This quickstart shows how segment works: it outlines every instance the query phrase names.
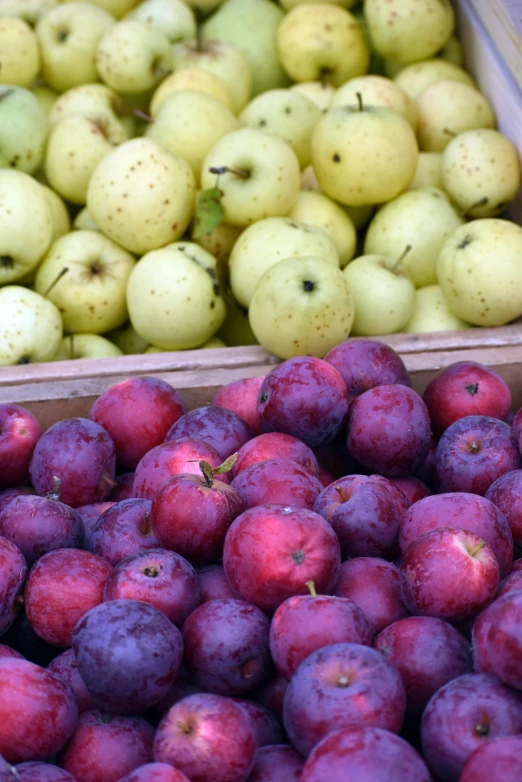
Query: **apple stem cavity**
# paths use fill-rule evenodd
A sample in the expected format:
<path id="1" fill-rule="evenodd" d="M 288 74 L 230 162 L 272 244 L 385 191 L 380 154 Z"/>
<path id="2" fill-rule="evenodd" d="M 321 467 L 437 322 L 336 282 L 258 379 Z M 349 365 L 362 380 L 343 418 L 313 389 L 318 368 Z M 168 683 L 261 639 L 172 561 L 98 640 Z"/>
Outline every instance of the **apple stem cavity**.
<path id="1" fill-rule="evenodd" d="M 46 290 L 44 293 L 44 296 L 47 296 L 53 288 L 69 271 L 69 267 L 65 266 L 61 270 L 50 285 Z"/>
<path id="2" fill-rule="evenodd" d="M 6 269 L 12 269 L 14 266 L 14 259 L 9 255 L 1 255 L 0 258 L 0 267 Z"/>
<path id="3" fill-rule="evenodd" d="M 478 393 L 479 387 L 479 383 L 474 383 L 472 384 L 466 384 L 465 387 L 466 391 L 472 396 L 474 396 Z"/>
<path id="4" fill-rule="evenodd" d="M 313 580 L 311 580 L 306 582 L 306 585 L 312 597 L 317 597 L 317 593 L 315 588 L 315 584 Z"/>
<path id="5" fill-rule="evenodd" d="M 485 542 L 486 541 L 482 540 L 472 548 L 469 552 L 470 556 L 474 557 L 476 553 L 482 549 L 485 545 Z"/>
<path id="6" fill-rule="evenodd" d="M 304 282 L 303 280 L 303 287 L 304 291 L 308 292 L 312 292 L 315 288 L 315 284 L 314 282 L 309 280 L 305 280 Z"/>
<path id="7" fill-rule="evenodd" d="M 140 534 L 144 536 L 149 535 L 151 531 L 150 514 L 146 513 L 140 521 L 138 526 Z M 150 574 L 145 571 L 145 575 L 150 575 Z"/>
<path id="8" fill-rule="evenodd" d="M 61 500 L 60 499 L 60 495 L 61 481 L 57 476 L 53 476 L 53 486 L 52 490 L 45 495 L 46 499 L 57 501 Z"/>

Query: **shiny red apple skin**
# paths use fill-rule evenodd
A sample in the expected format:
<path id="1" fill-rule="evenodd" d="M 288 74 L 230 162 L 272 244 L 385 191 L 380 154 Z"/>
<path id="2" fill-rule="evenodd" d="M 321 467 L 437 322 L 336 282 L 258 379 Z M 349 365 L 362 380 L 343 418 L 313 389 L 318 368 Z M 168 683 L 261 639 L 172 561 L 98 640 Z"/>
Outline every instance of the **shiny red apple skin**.
<path id="1" fill-rule="evenodd" d="M 440 527 L 445 527 L 466 530 L 480 536 L 493 550 L 499 562 L 501 578 L 510 573 L 513 556 L 513 538 L 507 521 L 500 510 L 491 501 L 477 495 L 463 492 L 451 492 L 424 498 L 413 505 L 406 513 L 399 530 L 399 544 L 403 554 L 414 540 L 424 534 Z"/>
<path id="2" fill-rule="evenodd" d="M 377 557 L 357 557 L 345 561 L 341 566 L 340 576 L 335 589 L 335 594 L 341 597 L 348 598 L 360 608 L 367 619 L 375 635 L 392 623 L 405 617 L 408 613 L 402 599 L 401 590 L 400 571 L 395 565 Z"/>
<path id="3" fill-rule="evenodd" d="M 16 765 L 16 771 L 20 782 L 76 782 L 73 776 L 63 769 L 49 763 L 41 762 L 33 762 L 29 761 Z"/>
<path id="4" fill-rule="evenodd" d="M 168 430 L 185 412 L 183 403 L 177 392 L 167 383 L 159 378 L 149 377 L 138 377 L 128 379 L 112 386 L 100 395 L 90 410 L 89 419 L 100 425 L 108 432 L 115 444 L 118 465 L 121 470 L 133 470 L 144 455 L 152 448 L 162 443 Z"/>
<path id="5" fill-rule="evenodd" d="M 377 386 L 361 394 L 351 403 L 348 419 L 347 447 L 350 454 L 367 468 L 386 477 L 406 477 L 414 473 L 423 463 L 429 451 L 431 434 L 429 416 L 425 403 L 416 392 L 404 385 L 395 384 Z"/>
<path id="6" fill-rule="evenodd" d="M 143 499 L 131 499 L 116 503 L 99 517 L 91 532 L 89 550 L 114 566 L 124 559 L 139 552 L 158 548 L 162 545 L 152 529 L 150 519 L 152 501 Z"/>
<path id="7" fill-rule="evenodd" d="M 87 419 L 81 418 L 71 418 L 60 421 L 49 428 L 38 441 L 34 450 L 29 469 L 32 484 L 38 494 L 45 495 L 53 489 L 53 481 L 56 476 L 60 481 L 60 501 L 74 508 L 84 505 L 107 500 L 114 485 L 115 471 L 115 446 L 109 434 L 99 425 Z"/>
<path id="8" fill-rule="evenodd" d="M 201 568 L 197 571 L 200 587 L 200 603 L 202 604 L 212 600 L 230 598 L 234 598 L 235 596 L 231 588 L 222 565 L 218 564 L 212 564 Z"/>
<path id="9" fill-rule="evenodd" d="M 231 475 L 235 477 L 244 470 L 260 462 L 276 459 L 283 459 L 295 462 L 304 468 L 313 476 L 318 477 L 318 461 L 312 449 L 299 439 L 283 432 L 271 432 L 257 436 L 250 440 L 239 450 L 237 459 L 231 471 Z"/>
<path id="10" fill-rule="evenodd" d="M 438 690 L 429 702 L 423 714 L 421 726 L 421 738 L 424 757 L 434 776 L 448 782 L 457 782 L 465 764 L 472 752 L 492 739 L 514 735 L 522 733 L 522 697 L 519 693 L 507 687 L 495 677 L 480 673 L 470 673 L 452 680 Z"/>
<path id="11" fill-rule="evenodd" d="M 7 631 L 14 621 L 19 611 L 22 601 L 23 587 L 28 570 L 24 556 L 14 543 L 0 536 L 0 637 Z"/>
<path id="12" fill-rule="evenodd" d="M 29 465 L 35 447 L 42 434 L 39 422 L 31 412 L 16 404 L 2 403 L 0 407 L 0 489 L 15 487 L 28 479 Z"/>
<path id="13" fill-rule="evenodd" d="M 505 381 L 493 370 L 476 362 L 464 361 L 454 363 L 440 371 L 428 385 L 423 396 L 429 411 L 433 433 L 438 437 L 454 422 L 466 416 L 475 415 L 486 416 L 505 421 L 511 409 L 511 392 Z"/>
<path id="14" fill-rule="evenodd" d="M 471 671 L 472 665 L 470 645 L 464 637 L 453 626 L 442 620 L 431 617 L 414 616 L 401 619 L 385 628 L 375 639 L 374 646 L 398 669 L 406 689 L 408 713 L 421 714 L 431 696 L 442 686 L 452 679 Z"/>
<path id="15" fill-rule="evenodd" d="M 433 782 L 427 766 L 412 746 L 395 734 L 377 727 L 354 727 L 349 728 L 331 733 L 313 749 L 306 762 L 299 780 L 305 782 L 345 782 L 350 779 L 356 782 Z"/>
<path id="16" fill-rule="evenodd" d="M 476 534 L 465 531 L 448 528 L 440 528 L 421 536 L 408 547 L 401 561 L 401 576 L 402 594 L 405 605 L 414 614 L 434 617 L 452 622 L 469 618 L 479 613 L 493 600 L 499 585 L 499 566 L 493 550 Z"/>
<path id="17" fill-rule="evenodd" d="M 522 778 L 522 736 L 512 736 L 503 738 L 498 738 L 487 741 L 472 752 L 465 764 L 458 782 L 490 782 L 494 780 L 503 780 L 503 782 L 516 782 Z"/>
<path id="18" fill-rule="evenodd" d="M 52 660 L 47 667 L 47 669 L 62 679 L 65 683 L 69 685 L 75 696 L 79 713 L 82 713 L 96 708 L 96 704 L 89 693 L 84 682 L 80 675 L 74 653 L 73 649 L 67 649 Z"/>
<path id="19" fill-rule="evenodd" d="M 428 496 L 431 496 L 432 492 L 424 482 L 413 476 L 408 477 L 400 478 L 391 478 L 390 481 L 401 490 L 406 497 L 410 505 Z"/>
<path id="20" fill-rule="evenodd" d="M 223 460 L 215 448 L 202 440 L 196 440 L 188 437 L 184 437 L 176 440 L 172 440 L 155 447 L 144 456 L 136 468 L 133 487 L 133 491 L 136 497 L 141 497 L 152 500 L 157 490 L 170 478 L 176 475 L 187 474 L 201 475 L 200 461 L 205 461 L 214 469 L 220 466 Z M 228 484 L 230 479 L 227 473 L 216 475 L 216 479 Z"/>
<path id="21" fill-rule="evenodd" d="M 522 591 L 518 590 L 503 595 L 495 600 L 477 619 L 473 626 L 472 639 L 475 669 L 485 673 L 494 674 L 506 684 L 519 690 L 522 689 L 522 670 L 520 664 L 520 660 L 522 652 Z"/>
<path id="22" fill-rule="evenodd" d="M 289 598 L 280 605 L 274 614 L 270 627 L 270 649 L 274 663 L 279 672 L 289 681 L 303 660 L 313 652 L 326 646 L 339 643 L 352 643 L 371 646 L 372 633 L 369 623 L 360 608 L 346 598 L 324 595 L 300 595 Z"/>
<path id="23" fill-rule="evenodd" d="M 221 558 L 225 537 L 230 526 L 236 517 L 242 513 L 245 508 L 244 502 L 236 490 L 220 481 L 214 480 L 211 486 L 207 486 L 204 479 L 195 475 L 179 475 L 170 479 L 158 490 L 152 502 L 151 523 L 153 531 L 164 547 L 175 551 L 187 559 L 192 564 L 198 566 L 215 562 Z"/>
<path id="24" fill-rule="evenodd" d="M 44 760 L 58 751 L 63 746 L 74 730 L 78 717 L 77 705 L 72 691 L 60 678 L 32 663 L 25 660 L 0 658 L 0 755 L 11 764 L 32 760 Z"/>
<path id="25" fill-rule="evenodd" d="M 170 765 L 162 763 L 149 763 L 135 769 L 129 774 L 122 778 L 119 782 L 190 782 L 184 774 Z"/>
<path id="26" fill-rule="evenodd" d="M 338 540 L 330 525 L 320 516 L 312 511 L 281 506 L 258 506 L 244 512 L 233 522 L 226 536 L 223 552 L 223 564 L 227 578 L 232 588 L 242 599 L 252 603 L 266 612 L 272 612 L 286 599 L 295 595 L 308 593 L 306 581 L 313 581 L 317 592 L 327 594 L 332 592 L 339 577 L 341 556 Z"/>
<path id="27" fill-rule="evenodd" d="M 258 409 L 261 426 L 264 432 L 284 432 L 292 435 L 303 441 L 311 447 L 316 447 L 333 440 L 344 424 L 348 409 L 348 394 L 342 377 L 334 367 L 319 358 L 305 356 L 290 359 L 272 369 L 264 379 L 259 392 Z"/>
<path id="28" fill-rule="evenodd" d="M 219 695 L 204 693 L 190 696 L 177 703 L 165 716 L 157 729 L 154 741 L 154 757 L 156 761 L 169 763 L 184 773 L 194 782 L 246 782 L 253 767 L 257 748 L 255 733 L 247 713 L 231 699 Z"/>
<path id="29" fill-rule="evenodd" d="M 281 505 L 312 510 L 317 499 L 323 488 L 318 478 L 310 474 L 308 470 L 295 462 L 285 459 L 272 459 L 254 464 L 240 472 L 233 480 L 231 485 L 243 499 L 246 509 L 262 505 Z"/>
<path id="30" fill-rule="evenodd" d="M 400 384 L 411 388 L 411 380 L 403 361 L 397 353 L 390 347 L 381 342 L 367 339 L 358 339 L 344 342 L 330 350 L 323 359 L 336 368 L 343 378 L 347 387 L 350 401 L 371 388 L 381 385 Z"/>
<path id="31" fill-rule="evenodd" d="M 226 408 L 211 405 L 206 407 L 202 407 L 189 411 L 172 426 L 167 433 L 165 441 L 173 440 L 186 437 L 197 440 L 202 440 L 213 447 L 219 454 L 222 462 L 240 449 L 244 444 L 254 436 L 253 430 L 241 417 L 234 412 Z"/>
<path id="32" fill-rule="evenodd" d="M 285 745 L 277 745 L 275 746 L 264 746 L 259 749 L 256 757 L 256 761 L 248 782 L 298 782 L 301 778 L 301 774 L 304 762 L 300 756 L 292 747 Z"/>
<path id="33" fill-rule="evenodd" d="M 84 525 L 84 535 L 82 547 L 88 551 L 90 547 L 90 539 L 92 531 L 97 521 L 104 511 L 113 506 L 116 502 L 109 501 L 105 502 L 89 504 L 77 507 L 76 510 L 81 517 Z"/>
<path id="34" fill-rule="evenodd" d="M 104 585 L 113 569 L 109 563 L 93 554 L 82 550 L 68 549 L 59 549 L 43 556 L 32 568 L 27 579 L 24 596 L 26 613 L 31 626 L 36 633 L 47 642 L 63 648 L 70 648 L 72 641 L 72 633 L 79 619 L 92 608 L 102 602 Z"/>
<path id="35" fill-rule="evenodd" d="M 263 377 L 255 377 L 234 381 L 227 384 L 217 391 L 212 401 L 212 405 L 226 408 L 233 411 L 243 419 L 251 428 L 255 435 L 261 434 L 261 430 L 257 406 L 258 397 L 260 388 L 263 381 Z"/>
<path id="36" fill-rule="evenodd" d="M 342 728 L 367 726 L 378 727 L 398 733 L 402 727 L 406 706 L 406 696 L 404 686 L 397 670 L 381 653 L 370 647 L 356 644 L 345 643 L 327 646 L 314 652 L 303 661 L 291 679 L 284 700 L 284 724 L 292 746 L 306 758 L 314 747 L 331 732 Z"/>
<path id="37" fill-rule="evenodd" d="M 511 471 L 503 475 L 491 484 L 484 496 L 494 504 L 502 513 L 505 517 L 510 527 L 514 542 L 518 549 L 522 548 L 522 469 Z"/>

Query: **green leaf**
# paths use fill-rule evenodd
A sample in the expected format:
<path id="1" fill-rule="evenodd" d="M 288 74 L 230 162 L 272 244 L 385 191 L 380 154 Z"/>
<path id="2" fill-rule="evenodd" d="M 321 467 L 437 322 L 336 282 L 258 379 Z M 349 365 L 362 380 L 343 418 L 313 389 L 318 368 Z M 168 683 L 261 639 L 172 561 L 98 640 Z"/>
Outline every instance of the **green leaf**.
<path id="1" fill-rule="evenodd" d="M 215 228 L 223 221 L 224 211 L 221 201 L 224 193 L 217 187 L 213 187 L 201 192 L 197 205 L 193 232 L 192 237 L 196 239 L 211 232 Z"/>
<path id="2" fill-rule="evenodd" d="M 213 471 L 213 475 L 223 474 L 229 471 L 235 464 L 238 458 L 238 452 L 233 454 Z"/>
<path id="3" fill-rule="evenodd" d="M 209 463 L 203 460 L 199 461 L 199 466 L 203 475 L 206 485 L 209 489 L 213 484 L 213 471 Z"/>

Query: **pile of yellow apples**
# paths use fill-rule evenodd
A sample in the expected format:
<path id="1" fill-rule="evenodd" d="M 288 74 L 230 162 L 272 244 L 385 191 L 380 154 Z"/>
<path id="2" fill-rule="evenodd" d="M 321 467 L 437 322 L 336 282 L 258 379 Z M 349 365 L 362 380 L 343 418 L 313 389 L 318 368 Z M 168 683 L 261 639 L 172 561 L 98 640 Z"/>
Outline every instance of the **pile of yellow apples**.
<path id="1" fill-rule="evenodd" d="M 455 11 L 449 0 L 341 0 L 329 3 L 261 0 L 0 0 L 0 365 L 259 343 L 281 359 L 306 354 L 321 357 L 350 335 L 370 336 L 502 325 L 522 316 L 522 228 L 503 216 L 520 189 L 520 162 L 514 144 L 497 130 L 494 110 L 463 65 L 462 47 L 455 33 Z"/>

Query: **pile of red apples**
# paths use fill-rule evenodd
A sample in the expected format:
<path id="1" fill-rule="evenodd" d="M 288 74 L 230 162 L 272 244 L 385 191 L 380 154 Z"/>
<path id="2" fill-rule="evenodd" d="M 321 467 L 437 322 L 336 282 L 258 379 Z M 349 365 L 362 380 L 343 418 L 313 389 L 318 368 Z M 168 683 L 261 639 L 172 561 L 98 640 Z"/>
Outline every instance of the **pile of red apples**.
<path id="1" fill-rule="evenodd" d="M 337 346 L 323 359 L 298 356 L 278 365 L 265 377 L 235 381 L 218 391 L 211 405 L 187 411 L 178 393 L 168 384 L 152 377 L 132 378 L 109 388 L 97 399 L 87 418 L 65 419 L 43 432 L 32 413 L 16 405 L 0 404 L 0 782 L 492 782 L 519 782 L 522 778 L 522 558 L 522 411 L 513 411 L 510 389 L 499 375 L 481 364 L 463 361 L 439 372 L 421 396 L 414 391 L 402 359 L 386 344 L 354 339 Z"/>

